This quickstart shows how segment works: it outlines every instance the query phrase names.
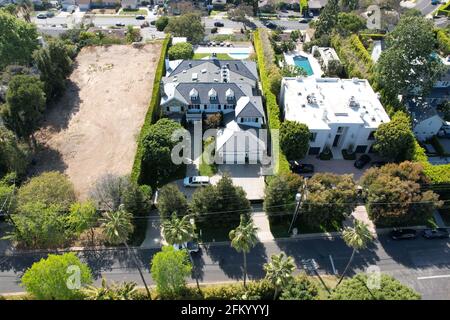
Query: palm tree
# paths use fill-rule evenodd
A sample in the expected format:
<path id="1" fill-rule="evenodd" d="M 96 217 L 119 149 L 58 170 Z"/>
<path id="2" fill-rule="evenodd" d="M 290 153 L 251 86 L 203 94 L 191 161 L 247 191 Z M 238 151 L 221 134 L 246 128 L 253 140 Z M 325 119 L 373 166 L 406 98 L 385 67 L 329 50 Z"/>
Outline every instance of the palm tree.
<path id="1" fill-rule="evenodd" d="M 369 243 L 373 240 L 373 236 L 371 233 L 367 224 L 359 220 L 355 219 L 353 227 L 346 227 L 342 233 L 343 239 L 348 246 L 353 249 L 353 251 L 348 263 L 343 272 L 335 288 L 340 284 L 353 260 L 355 254 L 358 250 L 365 249 Z"/>
<path id="2" fill-rule="evenodd" d="M 266 280 L 270 281 L 274 285 L 275 289 L 274 296 L 274 301 L 278 294 L 281 289 L 289 284 L 289 282 L 293 280 L 292 274 L 296 267 L 293 257 L 286 255 L 283 251 L 278 255 L 271 255 L 271 261 L 263 265 L 266 272 Z"/>
<path id="3" fill-rule="evenodd" d="M 191 254 L 187 248 L 187 242 L 192 241 L 196 237 L 195 230 L 195 225 L 190 221 L 191 215 L 186 215 L 181 218 L 178 218 L 175 212 L 172 215 L 171 219 L 164 219 L 162 222 L 163 233 L 166 240 L 170 245 L 178 245 L 184 247 L 188 252 L 191 263 L 194 268 L 194 263 L 193 258 Z M 197 274 L 194 271 L 194 275 L 196 282 L 198 290 L 201 291 Z"/>
<path id="4" fill-rule="evenodd" d="M 239 252 L 243 252 L 244 266 L 244 287 L 246 287 L 247 265 L 246 254 L 255 246 L 258 241 L 257 234 L 257 229 L 254 225 L 252 219 L 247 219 L 245 215 L 242 214 L 240 217 L 240 222 L 239 226 L 235 229 L 230 231 L 229 236 L 231 242 L 231 246 Z"/>
<path id="5" fill-rule="evenodd" d="M 129 249 L 127 242 L 129 236 L 133 230 L 133 225 L 131 221 L 133 215 L 123 210 L 123 205 L 120 205 L 118 211 L 105 213 L 102 222 L 103 231 L 104 235 L 108 242 L 115 244 L 124 244 L 127 250 L 132 256 L 144 285 L 149 298 L 151 300 L 151 295 L 139 264 L 134 252 Z"/>

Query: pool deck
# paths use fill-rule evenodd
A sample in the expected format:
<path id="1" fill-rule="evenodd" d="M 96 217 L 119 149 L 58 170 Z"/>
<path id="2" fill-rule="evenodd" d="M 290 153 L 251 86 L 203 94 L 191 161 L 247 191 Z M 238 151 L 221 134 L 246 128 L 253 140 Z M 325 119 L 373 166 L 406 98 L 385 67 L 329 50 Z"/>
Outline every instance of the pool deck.
<path id="1" fill-rule="evenodd" d="M 284 53 L 284 57 L 287 64 L 290 65 L 295 65 L 294 58 L 295 56 L 299 56 L 300 55 L 307 58 L 311 66 L 313 72 L 314 73 L 308 77 L 314 77 L 319 78 L 322 76 L 323 72 L 319 63 L 316 58 L 314 58 L 311 54 L 301 51 L 291 51 L 293 52 Z"/>

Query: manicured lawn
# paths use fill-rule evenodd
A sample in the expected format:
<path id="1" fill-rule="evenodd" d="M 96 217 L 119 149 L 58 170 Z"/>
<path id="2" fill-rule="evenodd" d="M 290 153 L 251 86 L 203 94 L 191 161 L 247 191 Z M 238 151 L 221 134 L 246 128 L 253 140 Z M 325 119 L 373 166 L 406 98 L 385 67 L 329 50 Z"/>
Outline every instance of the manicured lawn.
<path id="1" fill-rule="evenodd" d="M 199 171 L 200 175 L 204 176 L 208 176 L 210 177 L 217 173 L 217 168 L 216 164 L 212 163 L 213 164 L 208 164 L 210 155 L 206 152 L 206 148 L 209 144 L 213 143 L 214 140 L 210 137 L 204 143 L 203 150 L 205 150 L 202 155 L 202 161 L 200 165 L 199 166 Z"/>
<path id="2" fill-rule="evenodd" d="M 139 9 L 122 9 L 119 11 L 119 15 L 142 15 L 146 16 L 148 13 L 148 11 L 147 10 Z"/>
<path id="3" fill-rule="evenodd" d="M 209 53 L 195 53 L 193 59 L 202 59 L 206 57 L 212 58 L 211 54 Z M 217 59 L 222 60 L 233 60 L 233 58 L 228 55 L 229 54 L 223 53 L 217 53 Z"/>
<path id="4" fill-rule="evenodd" d="M 320 225 L 313 227 L 307 225 L 298 219 L 297 220 L 294 226 L 297 228 L 299 234 L 318 233 L 333 232 L 340 231 L 342 227 L 340 223 L 336 221 L 332 222 L 328 225 Z M 291 220 L 286 219 L 276 223 L 270 223 L 270 228 L 271 232 L 275 238 L 284 237 L 289 237 L 288 231 L 290 226 Z"/>

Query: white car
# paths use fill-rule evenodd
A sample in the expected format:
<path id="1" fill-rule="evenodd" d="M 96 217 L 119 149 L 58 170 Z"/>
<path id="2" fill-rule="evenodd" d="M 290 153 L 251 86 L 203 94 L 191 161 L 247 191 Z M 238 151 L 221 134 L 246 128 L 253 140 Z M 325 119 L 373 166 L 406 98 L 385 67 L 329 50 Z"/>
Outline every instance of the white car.
<path id="1" fill-rule="evenodd" d="M 208 176 L 191 176 L 193 177 L 188 177 L 184 178 L 183 183 L 185 187 L 199 187 L 206 186 L 210 184 L 210 180 Z"/>

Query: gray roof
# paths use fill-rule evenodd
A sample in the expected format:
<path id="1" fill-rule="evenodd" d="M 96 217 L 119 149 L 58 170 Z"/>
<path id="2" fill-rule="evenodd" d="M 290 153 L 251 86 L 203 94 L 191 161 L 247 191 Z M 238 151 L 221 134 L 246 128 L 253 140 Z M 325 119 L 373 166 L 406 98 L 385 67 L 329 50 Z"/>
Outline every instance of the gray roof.
<path id="1" fill-rule="evenodd" d="M 438 115 L 435 104 L 434 106 L 420 99 L 415 99 L 413 100 L 409 100 L 408 103 L 408 110 L 411 114 L 413 119 L 414 124 L 419 123 L 436 115 Z"/>
<path id="2" fill-rule="evenodd" d="M 242 101 L 238 101 L 238 103 L 235 110 L 235 116 L 238 117 L 264 117 L 264 110 L 263 110 L 261 97 L 257 96 L 259 97 L 255 97 L 247 98 L 246 97 L 242 98 Z"/>
<path id="3" fill-rule="evenodd" d="M 184 101 L 189 104 L 210 104 L 211 102 L 208 93 L 212 88 L 217 92 L 217 100 L 213 103 L 218 104 L 236 104 L 236 101 L 241 97 L 245 95 L 241 88 L 237 85 L 233 83 L 179 83 L 176 87 L 176 91 L 180 94 Z M 235 98 L 231 100 L 227 100 L 225 93 L 229 88 L 234 91 Z M 194 87 L 198 92 L 198 98 L 191 101 L 190 92 Z"/>
<path id="4" fill-rule="evenodd" d="M 200 82 L 213 82 L 215 78 L 220 82 L 220 71 L 223 66 L 227 66 L 230 71 L 230 77 L 229 82 L 247 82 L 248 80 L 257 81 L 257 71 L 255 62 L 251 61 L 231 60 L 223 60 L 212 59 L 208 60 L 183 60 L 167 77 L 163 78 L 163 82 L 169 82 L 173 81 L 173 77 L 177 76 L 177 82 L 192 82 L 192 74 L 197 73 L 199 83 Z M 207 70 L 203 74 L 202 70 Z"/>

